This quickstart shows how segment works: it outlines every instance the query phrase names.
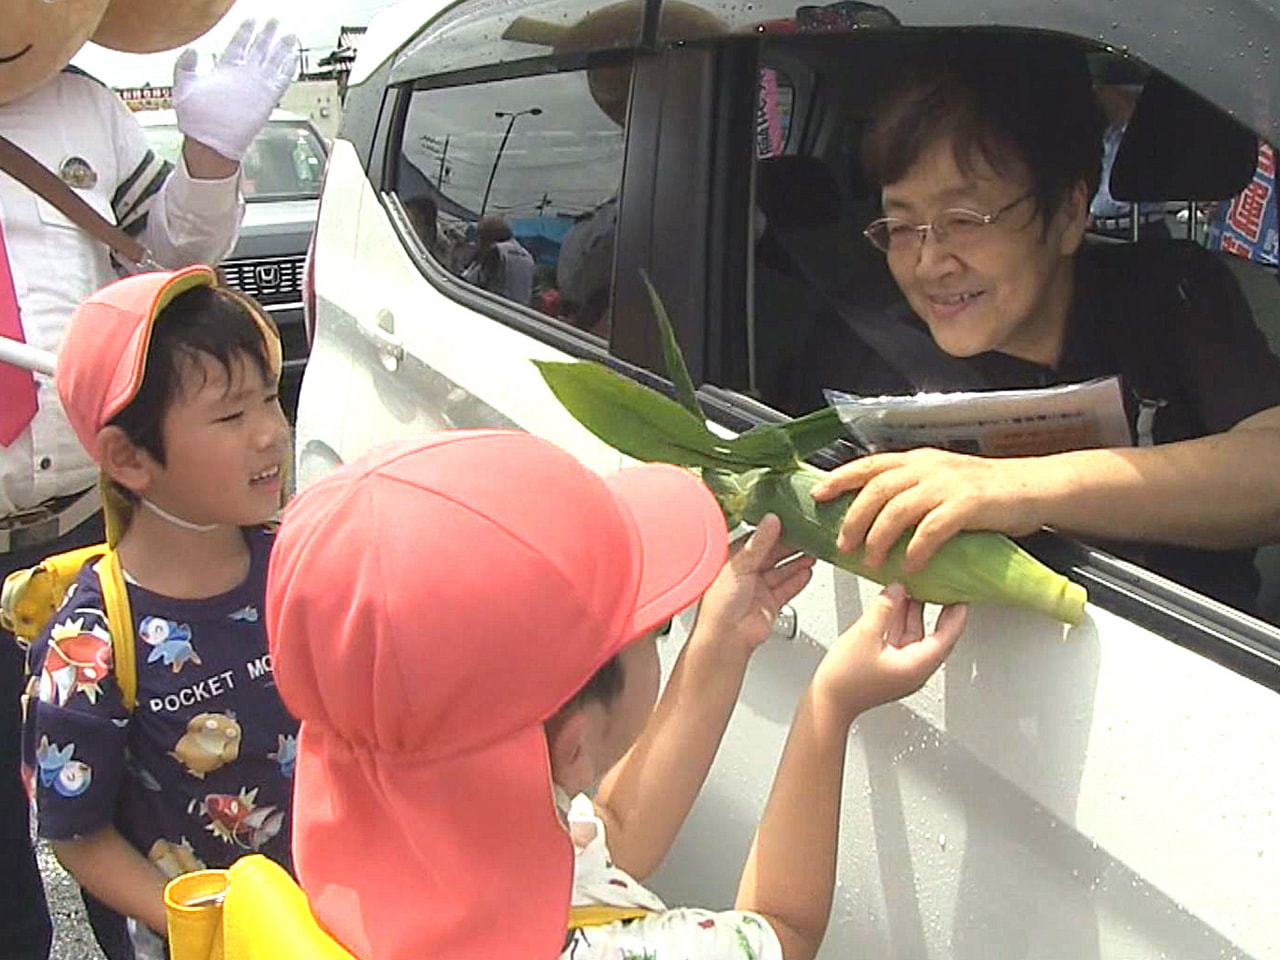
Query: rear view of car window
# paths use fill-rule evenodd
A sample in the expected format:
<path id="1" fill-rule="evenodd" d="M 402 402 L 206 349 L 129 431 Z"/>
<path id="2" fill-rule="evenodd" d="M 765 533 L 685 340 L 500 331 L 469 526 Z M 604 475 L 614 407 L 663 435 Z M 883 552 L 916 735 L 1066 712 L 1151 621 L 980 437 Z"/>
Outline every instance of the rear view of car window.
<path id="1" fill-rule="evenodd" d="M 604 67 L 591 72 L 567 72 L 414 92 L 403 130 L 396 192 L 423 246 L 442 265 L 471 284 L 600 336 L 607 335 L 618 193 L 624 156 L 623 116 L 599 90 L 611 89 L 605 71 L 626 71 L 627 67 Z"/>
<path id="2" fill-rule="evenodd" d="M 324 149 L 319 139 L 307 124 L 272 122 L 256 136 L 243 160 L 242 189 L 247 199 L 302 199 L 319 197 L 325 160 Z"/>
<path id="3" fill-rule="evenodd" d="M 793 106 L 795 95 L 794 86 L 788 74 L 771 67 L 764 67 L 759 72 L 759 89 L 757 101 L 756 128 L 756 159 L 765 159 L 782 155 L 787 148 L 790 138 Z"/>

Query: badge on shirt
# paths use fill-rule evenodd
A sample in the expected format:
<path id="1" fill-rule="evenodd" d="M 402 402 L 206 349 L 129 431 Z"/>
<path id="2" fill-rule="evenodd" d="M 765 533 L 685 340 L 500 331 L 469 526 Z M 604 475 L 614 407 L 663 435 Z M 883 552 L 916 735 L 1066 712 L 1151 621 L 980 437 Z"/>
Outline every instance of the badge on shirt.
<path id="1" fill-rule="evenodd" d="M 87 190 L 94 188 L 98 181 L 98 174 L 83 157 L 73 156 L 66 159 L 61 166 L 59 172 L 60 179 L 69 186 L 76 189 Z"/>

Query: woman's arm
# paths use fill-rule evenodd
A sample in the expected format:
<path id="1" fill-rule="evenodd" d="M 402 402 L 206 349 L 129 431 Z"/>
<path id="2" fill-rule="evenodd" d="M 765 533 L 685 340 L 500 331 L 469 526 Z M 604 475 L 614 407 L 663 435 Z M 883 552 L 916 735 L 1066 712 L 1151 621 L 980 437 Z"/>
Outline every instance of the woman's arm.
<path id="1" fill-rule="evenodd" d="M 962 530 L 989 530 L 1023 536 L 1045 526 L 1080 535 L 1173 544 L 1210 549 L 1230 549 L 1280 541 L 1280 406 L 1253 415 L 1225 433 L 1152 447 L 1084 450 L 1039 457 L 988 459 L 929 449 L 870 456 L 839 467 L 814 495 L 825 500 L 851 490 L 861 490 L 849 509 L 840 536 L 841 549 L 853 549 L 865 540 L 867 563 L 878 567 L 895 541 L 911 526 L 917 527 L 907 550 L 906 572 L 918 572 L 943 542 Z"/>

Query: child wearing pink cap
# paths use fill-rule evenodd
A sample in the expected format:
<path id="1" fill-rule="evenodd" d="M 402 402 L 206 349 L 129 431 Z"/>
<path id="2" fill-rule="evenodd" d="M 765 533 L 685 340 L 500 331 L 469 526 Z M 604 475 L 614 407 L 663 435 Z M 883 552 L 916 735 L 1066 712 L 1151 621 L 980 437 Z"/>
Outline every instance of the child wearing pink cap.
<path id="1" fill-rule="evenodd" d="M 219 285 L 211 268 L 193 267 L 174 273 L 148 273 L 114 283 L 84 301 L 74 313 L 59 349 L 55 382 L 69 422 L 100 469 L 108 538 L 123 573 L 135 637 L 136 699 L 131 711 L 122 696 L 99 574 L 87 564 L 31 650 L 23 755 L 37 800 L 40 832 L 85 891 L 131 921 L 130 936 L 137 957 L 163 956 L 164 886 L 172 876 L 205 866 L 224 866 L 254 850 L 289 866 L 289 815 L 296 727 L 275 690 L 261 614 L 271 536 L 262 525 L 278 511 L 289 444 L 287 427 L 275 395 L 282 357 L 277 332 L 257 304 Z"/>
<path id="2" fill-rule="evenodd" d="M 521 433 L 464 430 L 382 446 L 311 485 L 289 507 L 272 557 L 267 590 L 268 634 L 281 695 L 301 722 L 295 788 L 294 860 L 313 913 L 360 960 L 534 960 L 647 957 L 656 960 L 809 958 L 822 940 L 831 903 L 843 762 L 850 724 L 859 713 L 918 688 L 947 656 L 964 623 L 963 607 L 946 609 L 925 637 L 919 606 L 891 587 L 830 648 L 801 704 L 742 879 L 736 911 L 671 910 L 633 879 L 661 860 L 702 783 L 737 695 L 749 654 L 764 638 L 781 603 L 808 582 L 809 561 L 788 559 L 776 518 L 768 517 L 728 563 L 726 526 L 715 500 L 692 474 L 664 465 L 635 466 L 602 478 L 547 441 Z M 655 710 L 660 677 L 654 639 L 663 623 L 705 594 L 696 624 Z M 580 796 L 565 810 L 567 798 L 600 782 L 593 804 Z"/>

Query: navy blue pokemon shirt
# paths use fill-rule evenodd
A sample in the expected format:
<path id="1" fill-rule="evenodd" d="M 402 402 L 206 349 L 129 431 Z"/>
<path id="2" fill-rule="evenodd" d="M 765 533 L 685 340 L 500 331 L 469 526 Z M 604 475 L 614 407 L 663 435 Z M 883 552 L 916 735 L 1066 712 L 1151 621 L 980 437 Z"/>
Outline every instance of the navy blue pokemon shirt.
<path id="1" fill-rule="evenodd" d="M 90 564 L 81 572 L 58 610 L 29 651 L 30 678 L 25 696 L 24 767 L 37 799 L 40 836 L 71 840 L 110 824 L 170 878 L 194 869 L 225 867 L 244 854 L 261 853 L 289 868 L 290 812 L 297 726 L 278 697 L 267 647 L 263 606 L 271 533 L 258 527 L 244 532 L 252 554 L 249 574 L 239 586 L 220 596 L 196 600 L 169 599 L 129 583 L 128 594 L 135 630 L 137 698 L 134 712 L 125 709 L 113 670 L 112 646 L 98 576 Z"/>

